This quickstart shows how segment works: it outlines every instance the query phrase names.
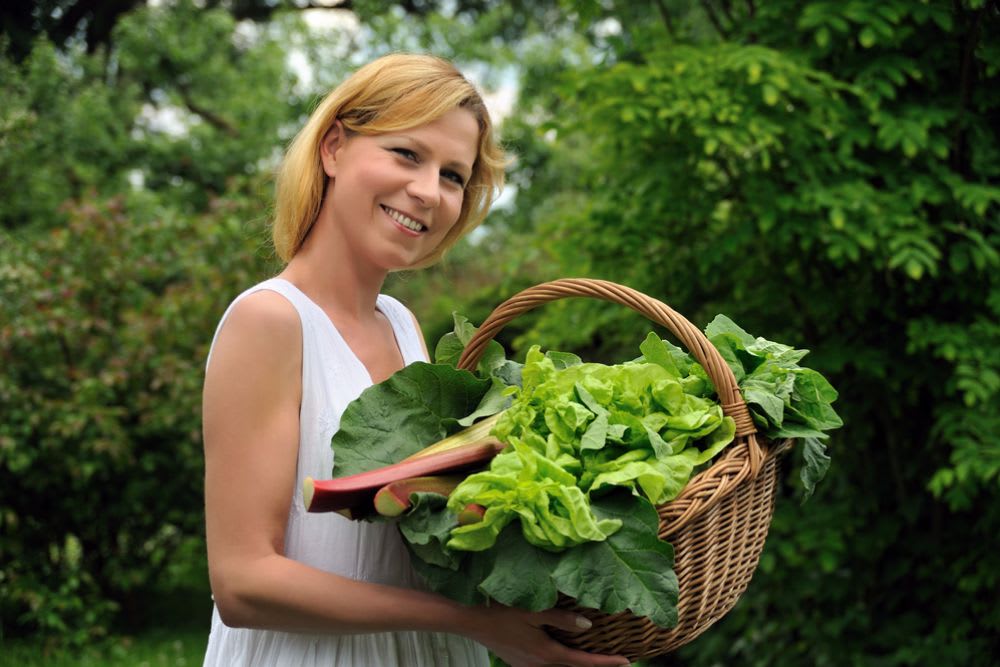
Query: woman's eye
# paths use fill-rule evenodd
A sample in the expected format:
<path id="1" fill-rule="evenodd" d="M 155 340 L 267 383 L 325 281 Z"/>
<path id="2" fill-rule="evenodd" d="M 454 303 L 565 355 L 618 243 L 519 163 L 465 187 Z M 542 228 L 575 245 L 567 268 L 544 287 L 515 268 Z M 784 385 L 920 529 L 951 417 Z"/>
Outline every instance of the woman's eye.
<path id="1" fill-rule="evenodd" d="M 409 149 L 403 148 L 395 148 L 391 150 L 401 156 L 409 160 L 413 161 L 417 161 L 417 156 L 415 152 Z"/>
<path id="2" fill-rule="evenodd" d="M 465 181 L 463 177 L 458 173 L 450 170 L 442 171 L 442 175 L 447 179 L 455 183 L 460 187 L 465 188 Z"/>

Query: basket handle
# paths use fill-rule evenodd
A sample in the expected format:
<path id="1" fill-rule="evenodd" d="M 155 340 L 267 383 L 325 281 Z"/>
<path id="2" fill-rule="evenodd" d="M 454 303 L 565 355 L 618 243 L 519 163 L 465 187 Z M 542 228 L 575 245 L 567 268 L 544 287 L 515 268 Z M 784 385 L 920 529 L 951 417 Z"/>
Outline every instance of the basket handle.
<path id="1" fill-rule="evenodd" d="M 736 424 L 736 437 L 744 437 L 757 432 L 734 375 L 718 351 L 698 328 L 665 304 L 631 288 L 608 281 L 594 279 L 569 278 L 543 283 L 526 289 L 508 299 L 495 308 L 466 346 L 458 362 L 458 369 L 474 370 L 487 345 L 505 325 L 519 315 L 548 302 L 570 297 L 588 297 L 618 303 L 643 315 L 648 319 L 665 327 L 677 337 L 703 367 L 716 387 L 724 414 L 733 418 Z M 755 458 L 762 458 L 755 438 L 749 438 L 757 450 Z"/>

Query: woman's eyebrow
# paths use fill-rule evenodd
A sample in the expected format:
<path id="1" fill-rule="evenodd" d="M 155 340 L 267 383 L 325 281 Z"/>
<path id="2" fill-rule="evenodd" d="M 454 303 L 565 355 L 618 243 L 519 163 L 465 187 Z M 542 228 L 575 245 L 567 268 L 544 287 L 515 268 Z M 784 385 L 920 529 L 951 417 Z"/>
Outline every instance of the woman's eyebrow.
<path id="1" fill-rule="evenodd" d="M 472 172 L 472 166 L 459 160 L 452 160 L 443 165 L 449 168 L 454 169 L 461 172 L 465 178 Z M 413 136 L 401 133 L 401 137 L 413 143 L 419 149 L 424 152 L 432 152 L 431 147 L 425 142 Z"/>

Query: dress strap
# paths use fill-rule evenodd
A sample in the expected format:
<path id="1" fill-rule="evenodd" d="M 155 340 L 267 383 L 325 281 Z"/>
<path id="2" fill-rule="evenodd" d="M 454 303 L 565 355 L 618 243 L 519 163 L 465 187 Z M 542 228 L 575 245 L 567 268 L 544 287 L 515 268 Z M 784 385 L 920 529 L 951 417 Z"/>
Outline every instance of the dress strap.
<path id="1" fill-rule="evenodd" d="M 378 308 L 389 320 L 397 339 L 397 344 L 403 357 L 404 364 L 408 365 L 416 361 L 427 361 L 422 336 L 417 327 L 415 319 L 410 310 L 395 298 L 385 294 L 380 294 L 377 301 Z"/>

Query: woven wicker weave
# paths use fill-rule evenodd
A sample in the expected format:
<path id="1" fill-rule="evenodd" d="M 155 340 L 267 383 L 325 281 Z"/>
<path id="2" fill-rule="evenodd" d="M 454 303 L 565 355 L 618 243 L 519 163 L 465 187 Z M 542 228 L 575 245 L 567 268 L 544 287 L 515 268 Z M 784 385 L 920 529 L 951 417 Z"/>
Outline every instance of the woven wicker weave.
<path id="1" fill-rule="evenodd" d="M 736 438 L 723 455 L 707 469 L 695 476 L 675 500 L 657 507 L 660 518 L 659 536 L 673 545 L 675 552 L 675 570 L 679 581 L 678 624 L 672 629 L 662 629 L 644 618 L 625 613 L 611 615 L 575 606 L 573 599 L 561 598 L 559 605 L 572 608 L 591 619 L 594 627 L 583 633 L 552 632 L 560 641 L 594 653 L 621 654 L 632 660 L 665 654 L 693 640 L 732 608 L 746 588 L 756 568 L 773 513 L 778 447 L 763 447 L 756 438 L 754 425 L 730 368 L 700 330 L 665 304 L 630 288 L 605 281 L 586 279 L 563 279 L 528 288 L 499 305 L 484 322 L 465 349 L 458 367 L 473 370 L 488 344 L 505 325 L 519 315 L 545 303 L 568 297 L 588 297 L 619 303 L 668 328 L 703 366 L 720 395 L 724 413 L 736 420 Z"/>

